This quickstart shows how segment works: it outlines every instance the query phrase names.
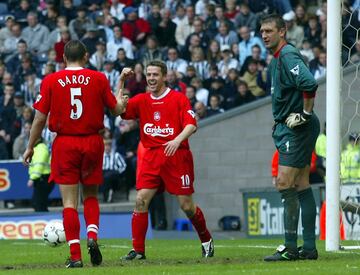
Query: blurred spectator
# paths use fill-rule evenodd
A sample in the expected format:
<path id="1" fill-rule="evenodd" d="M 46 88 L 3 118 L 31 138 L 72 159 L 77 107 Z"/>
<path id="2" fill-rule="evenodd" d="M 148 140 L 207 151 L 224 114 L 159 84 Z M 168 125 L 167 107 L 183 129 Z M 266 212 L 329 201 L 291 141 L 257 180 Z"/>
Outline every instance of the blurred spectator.
<path id="1" fill-rule="evenodd" d="M 134 75 L 127 81 L 125 86 L 128 91 L 130 92 L 130 96 L 132 97 L 139 93 L 141 93 L 145 92 L 146 88 L 147 85 L 146 80 L 144 73 L 144 68 L 142 64 L 143 63 L 136 63 L 134 67 Z"/>
<path id="2" fill-rule="evenodd" d="M 17 50 L 17 44 L 20 40 L 21 38 L 22 32 L 20 24 L 16 23 L 14 23 L 11 27 L 11 35 L 6 38 L 2 49 L 3 54 L 6 56 L 5 60 L 8 60 Z"/>
<path id="3" fill-rule="evenodd" d="M 226 44 L 221 46 L 221 53 L 222 59 L 218 64 L 219 72 L 220 76 L 224 79 L 226 78 L 228 73 L 230 69 L 234 69 L 239 70 L 239 63 L 236 59 L 232 58 L 231 53 L 230 46 Z"/>
<path id="4" fill-rule="evenodd" d="M 206 89 L 210 89 L 212 83 L 217 80 L 221 81 L 224 85 L 225 82 L 223 78 L 219 75 L 219 70 L 217 65 L 211 65 L 209 71 L 209 77 L 203 81 L 204 85 L 204 86 Z"/>
<path id="5" fill-rule="evenodd" d="M 168 71 L 169 70 L 175 70 L 183 76 L 186 74 L 186 71 L 188 64 L 184 59 L 178 57 L 178 52 L 177 48 L 173 47 L 170 47 L 167 52 L 167 59 L 166 63 Z"/>
<path id="6" fill-rule="evenodd" d="M 114 67 L 117 71 L 121 72 L 124 67 L 133 67 L 134 65 L 134 60 L 132 59 L 127 58 L 125 50 L 123 48 L 119 48 L 117 52 L 117 58 L 114 63 Z"/>
<path id="7" fill-rule="evenodd" d="M 69 22 L 77 17 L 77 8 L 73 5 L 73 1 L 71 0 L 62 0 L 64 1 L 60 1 L 60 15 L 65 16 L 67 20 L 65 21 Z"/>
<path id="8" fill-rule="evenodd" d="M 89 12 L 94 12 L 100 9 L 100 7 L 103 2 L 103 0 L 82 0 L 81 3 L 87 7 Z"/>
<path id="9" fill-rule="evenodd" d="M 176 47 L 175 33 L 177 27 L 175 23 L 171 21 L 171 14 L 169 9 L 162 9 L 160 12 L 161 16 L 161 20 L 159 24 L 155 30 L 153 31 L 156 37 L 158 38 L 160 47 Z"/>
<path id="10" fill-rule="evenodd" d="M 223 89 L 223 93 L 222 94 L 224 99 L 223 106 L 227 109 L 231 108 L 232 106 L 232 100 L 235 95 L 237 92 L 237 81 L 239 78 L 239 74 L 238 70 L 234 69 L 230 69 L 225 80 L 225 85 Z"/>
<path id="11" fill-rule="evenodd" d="M 183 58 L 187 61 L 190 61 L 194 49 L 197 48 L 201 48 L 201 40 L 198 34 L 194 33 L 192 33 L 189 37 L 189 42 L 188 46 L 184 47 L 182 47 L 181 56 Z"/>
<path id="12" fill-rule="evenodd" d="M 0 160 L 8 160 L 9 158 L 9 153 L 7 148 L 7 144 L 10 140 L 10 136 L 6 131 L 4 128 L 4 123 L 2 118 L 0 121 Z"/>
<path id="13" fill-rule="evenodd" d="M 185 96 L 186 92 L 186 84 L 178 79 L 177 75 L 175 70 L 168 70 L 166 78 L 167 84 L 167 86 L 171 89 L 179 92 L 184 94 Z"/>
<path id="14" fill-rule="evenodd" d="M 300 52 L 303 57 L 305 57 L 307 63 L 314 59 L 314 54 L 312 49 L 311 46 L 310 42 L 308 40 L 304 39 L 301 47 Z"/>
<path id="15" fill-rule="evenodd" d="M 304 29 L 308 22 L 308 14 L 304 5 L 300 3 L 295 7 L 295 21 L 298 26 L 302 26 Z"/>
<path id="16" fill-rule="evenodd" d="M 257 22 L 258 18 L 257 17 L 250 9 L 248 4 L 246 3 L 241 3 L 240 6 L 240 12 L 236 15 L 235 20 L 235 24 L 236 28 L 238 28 L 242 26 L 246 26 L 249 28 L 250 32 L 255 32 L 257 27 Z"/>
<path id="17" fill-rule="evenodd" d="M 158 41 L 155 35 L 149 35 L 146 39 L 146 44 L 144 48 L 142 50 L 140 55 L 140 59 L 145 69 L 147 65 L 148 64 L 153 60 L 159 59 L 157 60 L 162 60 L 162 54 L 159 47 L 158 42 Z"/>
<path id="18" fill-rule="evenodd" d="M 211 95 L 209 101 L 209 105 L 207 109 L 207 117 L 213 116 L 214 115 L 219 114 L 224 112 L 224 109 L 220 108 L 220 96 L 216 94 L 212 94 L 214 95 Z"/>
<path id="19" fill-rule="evenodd" d="M 206 11 L 208 3 L 209 4 L 216 5 L 216 2 L 212 0 L 197 0 L 195 6 L 195 14 L 199 16 L 203 19 L 206 19 L 207 15 Z"/>
<path id="20" fill-rule="evenodd" d="M 326 53 L 327 52 L 323 51 L 319 54 L 319 62 L 316 68 L 315 67 L 314 76 L 315 79 L 319 79 L 320 77 L 324 77 L 326 74 Z"/>
<path id="21" fill-rule="evenodd" d="M 321 44 L 321 28 L 317 18 L 316 15 L 310 15 L 309 18 L 307 25 L 305 25 L 304 34 L 305 39 L 307 39 L 310 43 L 312 47 L 317 46 Z"/>
<path id="22" fill-rule="evenodd" d="M 125 18 L 125 14 L 124 16 L 123 10 L 125 6 L 125 5 L 118 0 L 112 0 L 111 2 L 110 13 L 111 15 L 120 21 L 124 20 Z"/>
<path id="23" fill-rule="evenodd" d="M 224 16 L 228 19 L 233 22 L 235 22 L 235 18 L 239 12 L 239 9 L 237 5 L 238 0 L 229 0 L 225 1 L 225 7 Z"/>
<path id="24" fill-rule="evenodd" d="M 234 58 L 238 60 L 239 60 L 239 44 L 233 44 L 229 47 L 231 48 L 231 52 L 233 57 Z"/>
<path id="25" fill-rule="evenodd" d="M 195 103 L 194 107 L 194 111 L 196 115 L 196 119 L 199 120 L 203 119 L 207 117 L 207 110 L 206 106 L 203 102 L 199 101 Z"/>
<path id="26" fill-rule="evenodd" d="M 81 40 L 85 45 L 90 56 L 96 52 L 96 45 L 99 40 L 101 40 L 105 42 L 106 37 L 105 32 L 101 32 L 96 24 L 91 24 L 86 27 L 86 32 L 84 36 L 83 36 Z"/>
<path id="27" fill-rule="evenodd" d="M 341 178 L 343 183 L 355 183 L 360 181 L 360 165 L 359 158 L 360 160 L 359 137 L 359 133 L 349 133 L 349 140 L 346 148 L 342 151 L 341 156 L 340 166 L 341 174 Z"/>
<path id="28" fill-rule="evenodd" d="M 192 52 L 191 56 L 191 60 L 188 64 L 194 66 L 197 75 L 201 80 L 205 80 L 209 75 L 209 63 L 204 58 L 204 53 L 201 47 L 195 47 Z"/>
<path id="29" fill-rule="evenodd" d="M 50 32 L 54 30 L 57 26 L 57 18 L 59 15 L 59 13 L 57 9 L 54 5 L 47 5 L 47 11 L 46 16 L 44 20 L 42 20 L 43 25 L 47 27 Z"/>
<path id="30" fill-rule="evenodd" d="M 317 46 L 313 46 L 312 49 L 312 50 L 314 54 L 314 58 L 309 62 L 309 69 L 313 75 L 319 63 L 319 56 L 322 51 L 326 51 L 325 50 L 321 45 Z"/>
<path id="31" fill-rule="evenodd" d="M 69 28 L 72 39 L 76 39 L 81 40 L 86 33 L 87 31 L 87 27 L 91 25 L 92 26 L 94 26 L 94 22 L 91 18 L 87 16 L 87 7 L 83 5 L 81 5 L 76 8 L 77 14 L 76 18 L 72 19 L 69 23 Z"/>
<path id="32" fill-rule="evenodd" d="M 255 60 L 259 63 L 265 66 L 266 64 L 266 62 L 262 58 L 261 53 L 261 49 L 259 45 L 256 44 L 252 46 L 251 51 L 251 55 L 247 57 L 246 58 L 244 62 L 244 63 L 241 68 L 240 73 L 241 77 L 244 74 L 248 67 L 248 65 L 251 60 Z"/>
<path id="33" fill-rule="evenodd" d="M 27 183 L 27 187 L 33 188 L 32 204 L 35 211 L 38 212 L 44 212 L 48 211 L 48 197 L 54 187 L 54 183 L 47 183 L 50 175 L 50 154 L 46 144 L 45 144 L 41 138 L 35 142 L 34 152 L 31 163 L 29 167 L 29 179 Z"/>
<path id="34" fill-rule="evenodd" d="M 0 53 L 4 53 L 4 44 L 6 39 L 10 38 L 13 34 L 12 27 L 15 23 L 15 19 L 14 16 L 10 15 L 7 15 L 5 18 L 5 26 L 0 29 Z"/>
<path id="35" fill-rule="evenodd" d="M 107 44 L 107 51 L 109 55 L 109 58 L 114 61 L 116 58 L 118 49 L 121 48 L 126 52 L 126 57 L 130 59 L 134 59 L 133 46 L 132 42 L 127 38 L 122 36 L 122 30 L 120 26 L 118 25 L 114 25 L 113 28 L 114 36 L 114 40 L 112 41 L 108 41 Z"/>
<path id="36" fill-rule="evenodd" d="M 180 24 L 182 24 L 182 20 L 183 22 L 186 18 L 186 14 L 185 9 L 183 5 L 184 4 L 178 3 L 180 4 L 176 5 L 176 10 L 174 18 L 171 20 L 178 26 Z M 169 6 L 165 5 L 165 7 L 170 9 L 172 11 L 171 6 Z M 172 13 L 173 15 L 173 12 Z"/>
<path id="37" fill-rule="evenodd" d="M 209 34 L 210 38 L 214 38 L 218 32 L 218 29 L 220 25 L 220 22 L 224 22 L 223 21 L 227 22 L 229 29 L 230 30 L 234 30 L 234 24 L 229 19 L 225 17 L 223 8 L 221 5 L 217 5 L 215 8 L 215 16 L 211 18 L 208 18 L 207 27 Z"/>
<path id="38" fill-rule="evenodd" d="M 224 90 L 224 83 L 222 79 L 216 79 L 210 84 L 208 102 L 208 106 L 210 106 L 211 96 L 213 95 L 217 95 L 219 100 L 219 104 L 218 104 L 221 108 L 226 106 L 227 95 L 227 91 Z"/>
<path id="39" fill-rule="evenodd" d="M 208 50 L 207 53 L 207 60 L 209 64 L 213 65 L 217 65 L 218 63 L 221 59 L 220 43 L 216 40 L 211 40 L 209 44 Z"/>
<path id="40" fill-rule="evenodd" d="M 25 27 L 27 24 L 27 17 L 29 12 L 32 11 L 30 4 L 28 0 L 20 0 L 20 3 L 18 7 L 16 7 L 13 13 L 15 18 L 16 18 L 16 21 L 21 24 L 22 27 Z"/>
<path id="41" fill-rule="evenodd" d="M 38 17 L 36 13 L 34 12 L 29 12 L 27 16 L 27 18 L 28 26 L 22 30 L 22 37 L 24 38 L 27 43 L 29 51 L 36 55 L 36 54 L 40 54 L 45 53 L 49 50 L 48 43 L 49 31 L 47 27 L 38 22 Z"/>
<path id="42" fill-rule="evenodd" d="M 242 41 L 239 44 L 239 56 L 240 66 L 242 66 L 243 65 L 246 58 L 247 57 L 251 55 L 252 48 L 256 43 L 261 49 L 261 58 L 265 60 L 266 54 L 266 50 L 264 45 L 262 41 L 259 37 L 253 36 L 251 36 L 249 28 L 245 26 L 244 26 L 239 29 L 239 30 Z"/>
<path id="43" fill-rule="evenodd" d="M 120 26 L 120 21 L 118 20 L 110 14 L 110 8 L 109 3 L 105 2 L 102 6 L 102 10 L 95 13 L 95 24 L 97 24 L 100 31 L 103 35 L 102 37 L 104 37 L 106 42 L 109 42 L 114 40 L 114 35 L 113 28 L 116 24 Z"/>
<path id="44" fill-rule="evenodd" d="M 186 87 L 186 95 L 189 100 L 192 107 L 193 110 L 194 108 L 194 106 L 196 102 L 198 102 L 196 98 L 196 88 L 194 86 L 190 85 Z"/>
<path id="45" fill-rule="evenodd" d="M 109 60 L 109 58 L 106 51 L 106 45 L 104 41 L 102 40 L 98 40 L 96 44 L 96 52 L 90 57 L 89 61 L 98 71 L 102 71 L 106 60 Z"/>
<path id="46" fill-rule="evenodd" d="M 104 139 L 104 145 L 103 168 L 103 172 L 104 182 L 102 187 L 103 191 L 104 202 L 109 202 L 107 203 L 113 202 L 113 194 L 115 190 L 119 190 L 121 186 L 125 186 L 127 192 L 126 184 L 125 179 L 124 172 L 126 168 L 126 163 L 123 157 L 120 153 L 113 150 L 112 145 L 112 139 Z"/>
<path id="47" fill-rule="evenodd" d="M 149 22 L 152 32 L 155 33 L 162 19 L 161 20 L 160 9 L 160 5 L 156 3 L 155 3 L 151 6 L 151 10 L 150 15 L 145 19 Z M 139 17 L 141 18 L 140 15 Z"/>
<path id="48" fill-rule="evenodd" d="M 293 13 L 290 14 L 288 13 L 283 15 L 283 18 L 286 24 L 286 29 L 287 27 L 286 34 L 286 40 L 290 43 L 297 48 L 301 48 L 302 42 L 304 38 L 304 30 L 302 26 L 300 26 L 296 25 L 295 20 L 295 14 Z"/>
<path id="49" fill-rule="evenodd" d="M 182 80 L 186 85 L 190 85 L 190 84 L 192 80 L 192 79 L 196 77 L 196 71 L 194 66 L 190 65 L 187 66 L 187 67 L 185 76 L 182 79 Z"/>
<path id="50" fill-rule="evenodd" d="M 264 72 L 258 71 L 258 63 L 256 60 L 252 60 L 248 62 L 248 67 L 241 79 L 247 83 L 250 90 L 252 94 L 256 97 L 260 97 L 265 95 L 265 92 L 263 88 L 259 85 L 258 81 L 258 77 L 259 77 L 264 81 L 266 81 L 266 76 Z"/>
<path id="51" fill-rule="evenodd" d="M 113 93 L 116 93 L 120 75 L 119 71 L 116 70 L 115 71 L 113 62 L 109 60 L 105 60 L 103 64 L 104 66 L 103 72 L 108 80 Z"/>
<path id="52" fill-rule="evenodd" d="M 21 92 L 24 94 L 25 100 L 25 104 L 29 106 L 32 106 L 36 99 L 39 93 L 40 89 L 41 79 L 37 77 L 35 73 L 30 70 L 31 71 L 26 71 L 23 76 L 24 80 L 22 83 L 20 87 Z"/>
<path id="53" fill-rule="evenodd" d="M 22 92 L 19 91 L 14 93 L 14 98 L 13 100 L 15 112 L 16 118 L 21 118 L 23 113 L 24 108 L 26 107 L 24 95 Z"/>
<path id="54" fill-rule="evenodd" d="M 56 64 L 52 62 L 47 62 L 44 66 L 42 70 L 42 78 L 43 78 L 48 75 L 57 71 L 58 71 L 56 67 Z"/>
<path id="55" fill-rule="evenodd" d="M 142 0 L 140 4 L 138 10 L 139 8 L 139 16 L 140 18 L 144 18 L 145 20 L 149 20 L 148 19 L 151 13 L 152 1 L 150 0 Z"/>
<path id="56" fill-rule="evenodd" d="M 66 43 L 71 40 L 71 35 L 69 30 L 67 27 L 63 27 L 63 28 L 59 30 L 60 37 L 60 41 L 55 43 L 54 48 L 56 53 L 56 57 L 55 61 L 59 63 L 65 61 L 63 60 L 64 48 Z"/>
<path id="57" fill-rule="evenodd" d="M 216 40 L 219 42 L 220 46 L 226 45 L 230 47 L 230 45 L 235 43 L 239 43 L 238 37 L 235 31 L 229 29 L 228 23 L 225 21 L 220 21 L 218 30 L 218 34 L 215 36 L 215 40 Z"/>
<path id="58" fill-rule="evenodd" d="M 138 48 L 140 48 L 145 42 L 146 36 L 151 32 L 151 28 L 149 23 L 145 20 L 141 18 L 138 18 L 137 10 L 135 7 L 129 6 L 123 9 L 123 11 L 126 17 L 126 19 L 122 22 L 121 27 L 123 32 L 123 36 L 127 38 Z"/>
<path id="59" fill-rule="evenodd" d="M 360 61 L 360 39 L 358 39 L 358 41 L 356 43 L 355 47 L 356 51 L 352 54 L 350 59 L 352 63 L 356 63 Z"/>
<path id="60" fill-rule="evenodd" d="M 206 31 L 205 31 L 203 22 L 199 17 L 195 17 L 194 21 L 193 22 L 194 32 L 191 34 L 197 34 L 200 39 L 200 45 L 198 45 L 204 49 L 207 49 L 209 44 L 210 39 Z M 187 38 L 185 43 L 186 47 L 188 47 L 190 43 L 191 33 Z"/>
<path id="61" fill-rule="evenodd" d="M 197 100 L 202 102 L 206 107 L 208 103 L 209 92 L 207 89 L 203 88 L 201 79 L 197 77 L 195 77 L 191 80 L 190 84 L 196 88 L 196 98 Z"/>
<path id="62" fill-rule="evenodd" d="M 30 134 L 31 124 L 31 123 L 32 122 L 28 121 L 24 123 L 21 134 L 16 137 L 14 141 L 13 148 L 13 158 L 18 160 L 23 158 L 22 157 L 22 156 L 26 149 Z"/>
<path id="63" fill-rule="evenodd" d="M 237 92 L 234 97 L 233 100 L 233 107 L 237 107 L 250 102 L 254 101 L 256 98 L 251 92 L 248 88 L 248 86 L 246 82 L 241 80 L 238 80 L 237 83 Z"/>
<path id="64" fill-rule="evenodd" d="M 49 48 L 53 48 L 56 43 L 61 41 L 62 37 L 61 36 L 61 31 L 65 29 L 69 29 L 67 28 L 67 24 L 66 17 L 64 16 L 58 16 L 56 19 L 56 28 L 51 31 L 48 38 L 48 46 Z M 69 33 L 69 38 L 70 36 L 70 31 Z M 61 59 L 62 61 L 62 56 Z"/>
<path id="65" fill-rule="evenodd" d="M 178 22 L 175 34 L 176 41 L 179 47 L 184 47 L 185 45 L 186 40 L 189 35 L 194 32 L 194 28 L 193 23 L 195 16 L 195 12 L 194 7 L 190 5 L 186 7 L 186 15 L 184 19 L 179 22 Z"/>

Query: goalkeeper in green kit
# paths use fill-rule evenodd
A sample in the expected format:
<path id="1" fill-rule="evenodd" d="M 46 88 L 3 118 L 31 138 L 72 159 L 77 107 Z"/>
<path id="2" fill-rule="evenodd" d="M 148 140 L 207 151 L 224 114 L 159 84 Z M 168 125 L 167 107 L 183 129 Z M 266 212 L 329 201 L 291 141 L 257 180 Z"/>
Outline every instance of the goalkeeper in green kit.
<path id="1" fill-rule="evenodd" d="M 317 83 L 304 62 L 300 53 L 295 47 L 287 43 L 285 39 L 286 33 L 285 21 L 278 15 L 271 14 L 262 18 L 260 31 L 266 47 L 274 56 L 269 66 L 271 79 L 272 110 L 275 123 L 272 134 L 275 145 L 279 152 L 279 169 L 276 186 L 281 195 L 284 211 L 285 244 L 279 246 L 275 253 L 264 258 L 265 261 L 289 261 L 301 259 L 306 260 L 316 260 L 318 256 L 315 244 L 315 232 L 316 206 L 309 179 L 311 155 L 315 145 L 320 129 L 319 121 L 313 110 L 315 95 L 317 87 Z M 304 243 L 302 247 L 297 247 L 297 232 L 300 209 L 302 222 Z"/>

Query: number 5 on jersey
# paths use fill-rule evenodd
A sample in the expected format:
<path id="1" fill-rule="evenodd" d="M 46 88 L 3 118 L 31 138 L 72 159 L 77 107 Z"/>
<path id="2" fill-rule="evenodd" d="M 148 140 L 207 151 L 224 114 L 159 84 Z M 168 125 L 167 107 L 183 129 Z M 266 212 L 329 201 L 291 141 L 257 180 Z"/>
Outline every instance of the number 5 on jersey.
<path id="1" fill-rule="evenodd" d="M 79 97 L 82 95 L 81 90 L 81 88 L 70 88 L 71 100 L 71 105 L 72 107 L 71 111 L 70 118 L 76 120 L 80 118 L 82 114 L 83 110 L 83 106 L 81 101 L 80 98 L 76 98 L 74 97 Z"/>

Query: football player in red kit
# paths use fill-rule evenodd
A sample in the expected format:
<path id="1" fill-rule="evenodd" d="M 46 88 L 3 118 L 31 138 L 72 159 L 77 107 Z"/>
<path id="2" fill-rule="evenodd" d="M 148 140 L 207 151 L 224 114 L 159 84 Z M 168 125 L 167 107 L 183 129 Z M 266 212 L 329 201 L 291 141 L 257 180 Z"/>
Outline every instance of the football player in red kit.
<path id="1" fill-rule="evenodd" d="M 123 258 L 124 260 L 145 259 L 145 238 L 148 225 L 148 210 L 151 199 L 157 192 L 166 190 L 177 197 L 181 208 L 192 223 L 198 234 L 202 244 L 202 257 L 212 257 L 214 253 L 214 246 L 212 238 L 207 228 L 204 216 L 201 209 L 194 202 L 192 197 L 194 177 L 193 157 L 189 147 L 188 139 L 196 130 L 196 120 L 189 101 L 184 94 L 172 90 L 165 85 L 167 70 L 165 62 L 156 60 L 149 63 L 146 68 L 146 74 L 148 93 L 141 93 L 130 99 L 127 104 L 126 111 L 120 116 L 124 119 L 139 119 L 141 141 L 146 150 L 144 154 L 136 185 L 137 192 L 135 207 L 132 218 L 132 231 L 133 249 Z M 124 82 L 132 73 L 131 68 L 124 68 L 120 76 L 120 98 Z"/>
<path id="2" fill-rule="evenodd" d="M 40 92 L 34 106 L 36 113 L 32 126 L 28 145 L 23 157 L 25 166 L 30 164 L 36 142 L 40 137 L 49 114 L 49 129 L 57 134 L 52 147 L 51 172 L 49 182 L 53 181 L 59 185 L 63 204 L 63 223 L 68 244 L 70 248 L 70 257 L 65 266 L 70 268 L 83 266 L 80 245 L 80 224 L 77 210 L 79 194 L 79 184 L 82 184 L 84 215 L 87 228 L 87 245 L 91 263 L 95 265 L 100 265 L 102 261 L 102 256 L 97 243 L 97 238 L 99 226 L 99 206 L 97 198 L 98 186 L 103 182 L 102 173 L 102 165 L 104 146 L 103 139 L 99 132 L 103 127 L 104 107 L 108 107 L 113 115 L 120 115 L 124 110 L 128 98 L 117 98 L 113 95 L 107 79 L 104 74 L 84 68 L 88 58 L 88 54 L 85 45 L 77 40 L 72 40 L 65 45 L 64 54 L 64 59 L 67 65 L 66 69 L 49 75 L 42 81 Z"/>

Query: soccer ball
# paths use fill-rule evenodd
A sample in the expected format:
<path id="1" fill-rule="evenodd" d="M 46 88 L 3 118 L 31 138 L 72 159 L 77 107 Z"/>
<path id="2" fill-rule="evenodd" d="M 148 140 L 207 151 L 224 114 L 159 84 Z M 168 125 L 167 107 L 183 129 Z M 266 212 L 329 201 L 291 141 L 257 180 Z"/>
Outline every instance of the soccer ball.
<path id="1" fill-rule="evenodd" d="M 64 228 L 62 222 L 56 221 L 51 221 L 53 222 L 48 222 L 44 229 L 43 234 L 43 239 L 46 244 L 51 247 L 56 247 L 64 244 L 66 241 L 65 233 Z"/>

